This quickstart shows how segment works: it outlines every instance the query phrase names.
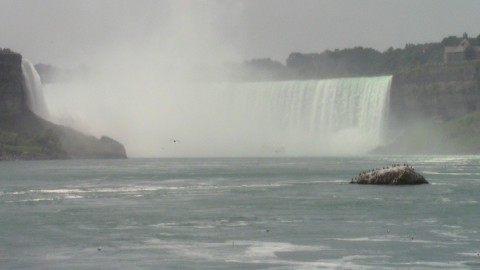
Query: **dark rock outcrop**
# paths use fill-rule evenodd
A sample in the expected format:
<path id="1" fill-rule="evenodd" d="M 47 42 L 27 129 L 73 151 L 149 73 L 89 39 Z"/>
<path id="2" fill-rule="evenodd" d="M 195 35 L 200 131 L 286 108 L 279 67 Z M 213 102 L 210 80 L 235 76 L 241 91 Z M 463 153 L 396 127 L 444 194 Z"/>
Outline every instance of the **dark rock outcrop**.
<path id="1" fill-rule="evenodd" d="M 391 166 L 393 167 L 382 168 L 360 173 L 357 177 L 353 178 L 350 183 L 353 184 L 364 184 L 387 185 L 407 185 L 428 184 L 428 181 L 419 173 L 415 172 L 414 168 L 407 166 Z"/>
<path id="2" fill-rule="evenodd" d="M 10 51 L 6 53 L 2 51 L 0 54 L 0 115 L 13 115 L 21 113 L 27 110 L 26 99 L 25 93 L 23 89 L 24 85 L 21 65 L 22 59 L 22 55 Z"/>

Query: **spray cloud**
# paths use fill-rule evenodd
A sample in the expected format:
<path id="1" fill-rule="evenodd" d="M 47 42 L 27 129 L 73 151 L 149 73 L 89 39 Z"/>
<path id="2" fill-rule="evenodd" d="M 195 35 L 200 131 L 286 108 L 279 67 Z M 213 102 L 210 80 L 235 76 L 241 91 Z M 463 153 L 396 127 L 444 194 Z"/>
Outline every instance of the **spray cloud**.
<path id="1" fill-rule="evenodd" d="M 268 86 L 260 84 L 240 87 L 236 84 L 217 82 L 226 78 L 221 65 L 226 61 L 242 59 L 241 41 L 235 39 L 234 33 L 243 30 L 235 24 L 235 19 L 242 10 L 242 5 L 232 1 L 171 1 L 164 7 L 169 11 L 162 11 L 165 16 L 152 21 L 144 35 L 133 40 L 126 36 L 92 56 L 93 78 L 81 84 L 52 84 L 47 87 L 46 98 L 53 121 L 67 125 L 95 135 L 108 135 L 124 143 L 129 155 L 133 157 L 176 156 L 244 156 L 357 154 L 366 149 L 357 147 L 365 143 L 368 134 L 354 127 L 344 127 L 335 131 L 338 136 L 314 137 L 310 127 L 306 132 L 304 122 L 301 118 L 306 115 L 313 115 L 312 101 L 318 94 L 315 89 L 274 91 L 283 83 L 272 83 Z M 335 148 L 330 145 L 345 145 L 345 140 L 337 143 L 334 138 L 345 138 L 353 143 L 349 149 Z M 312 100 L 303 99 L 311 94 Z M 213 78 L 217 83 L 208 83 Z M 276 109 L 287 110 L 282 113 Z"/>

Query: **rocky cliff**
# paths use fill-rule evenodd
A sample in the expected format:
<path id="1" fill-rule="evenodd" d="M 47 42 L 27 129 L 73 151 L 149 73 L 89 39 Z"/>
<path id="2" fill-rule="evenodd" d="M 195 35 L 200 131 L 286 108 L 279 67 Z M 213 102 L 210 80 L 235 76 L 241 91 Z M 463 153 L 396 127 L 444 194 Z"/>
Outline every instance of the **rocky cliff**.
<path id="1" fill-rule="evenodd" d="M 24 79 L 22 71 L 22 55 L 7 50 L 0 50 L 0 160 L 29 159 L 58 159 L 81 158 L 126 158 L 126 152 L 123 145 L 108 137 L 97 138 L 85 135 L 72 129 L 49 122 L 32 113 L 28 107 Z"/>
<path id="2" fill-rule="evenodd" d="M 428 65 L 412 69 L 402 71 L 394 74 L 391 87 L 390 122 L 392 127 L 399 127 L 402 129 L 407 129 L 420 123 L 440 123 L 467 115 L 480 109 L 480 62 L 469 61 L 467 62 L 446 65 L 442 64 L 436 65 Z"/>
<path id="3" fill-rule="evenodd" d="M 19 114 L 27 110 L 25 91 L 23 91 L 23 79 L 21 65 L 22 59 L 21 55 L 9 51 L 5 52 L 0 52 L 0 116 Z"/>
<path id="4" fill-rule="evenodd" d="M 429 65 L 403 71 L 394 75 L 392 80 L 388 137 L 389 143 L 374 150 L 373 153 L 390 154 L 475 154 L 480 153 L 480 132 L 478 128 L 480 108 L 480 61 L 469 61 L 453 64 Z"/>

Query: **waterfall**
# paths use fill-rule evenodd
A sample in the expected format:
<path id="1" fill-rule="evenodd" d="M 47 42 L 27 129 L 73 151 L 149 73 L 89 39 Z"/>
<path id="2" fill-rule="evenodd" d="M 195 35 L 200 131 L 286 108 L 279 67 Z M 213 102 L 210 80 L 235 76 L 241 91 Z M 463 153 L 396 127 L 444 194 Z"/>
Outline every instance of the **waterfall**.
<path id="1" fill-rule="evenodd" d="M 53 121 L 95 135 L 109 134 L 123 142 L 132 156 L 144 157 L 173 156 L 181 157 L 200 156 L 295 156 L 362 155 L 382 144 L 384 127 L 388 116 L 391 76 L 300 81 L 288 81 L 237 83 L 193 83 L 136 81 L 129 85 L 113 80 L 106 83 L 93 85 L 49 84 L 45 91 L 48 107 Z M 172 143 L 172 138 L 181 142 Z"/>
<path id="2" fill-rule="evenodd" d="M 256 127 L 264 130 L 271 140 L 270 147 L 273 151 L 282 152 L 288 149 L 289 153 L 296 154 L 323 155 L 362 154 L 383 143 L 384 137 L 384 131 L 389 110 L 389 103 L 391 76 L 299 81 L 271 82 L 260 82 L 241 84 L 225 84 L 218 87 L 229 92 L 228 110 L 232 113 L 238 112 L 250 122 L 256 122 Z"/>
<path id="3" fill-rule="evenodd" d="M 25 87 L 24 88 L 26 92 L 27 102 L 28 107 L 33 113 L 47 120 L 48 116 L 48 112 L 45 101 L 43 93 L 43 86 L 40 77 L 32 63 L 25 59 L 22 59 L 22 69 Z"/>

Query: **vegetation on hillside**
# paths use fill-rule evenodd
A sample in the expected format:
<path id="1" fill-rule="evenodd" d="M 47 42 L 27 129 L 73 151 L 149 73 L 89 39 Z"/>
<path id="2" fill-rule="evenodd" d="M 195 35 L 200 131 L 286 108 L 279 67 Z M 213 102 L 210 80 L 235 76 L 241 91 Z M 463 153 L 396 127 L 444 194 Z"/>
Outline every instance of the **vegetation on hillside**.
<path id="1" fill-rule="evenodd" d="M 326 50 L 322 52 L 308 53 L 293 52 L 287 57 L 285 64 L 269 58 L 262 58 L 247 60 L 242 63 L 227 63 L 222 69 L 200 66 L 195 69 L 202 80 L 220 80 L 249 81 L 308 79 L 318 79 L 342 77 L 374 76 L 399 73 L 417 69 L 424 66 L 435 66 L 443 63 L 444 51 L 445 46 L 458 46 L 464 37 L 450 36 L 438 42 L 419 44 L 412 44 L 408 43 L 402 48 L 395 48 L 391 47 L 382 52 L 371 48 L 357 47 L 344 49 Z M 36 68 L 39 73 L 43 83 L 50 83 L 62 81 L 76 81 L 91 77 L 94 72 L 85 66 L 69 69 L 65 69 L 47 64 L 36 64 Z M 480 46 L 480 35 L 474 38 L 469 38 L 470 46 L 476 46 Z M 466 58 L 470 59 L 474 53 L 473 47 L 470 47 L 466 52 Z"/>
<path id="2" fill-rule="evenodd" d="M 35 134 L 23 133 L 17 133 L 0 129 L 0 159 L 12 160 L 21 159 L 41 159 L 66 158 L 66 153 L 61 148 L 59 138 L 54 134 L 53 130 L 44 130 Z"/>
<path id="3" fill-rule="evenodd" d="M 367 76 L 390 74 L 394 74 L 405 70 L 414 69 L 426 65 L 437 65 L 443 63 L 444 48 L 447 46 L 456 46 L 462 41 L 463 37 L 449 36 L 439 42 L 420 44 L 406 44 L 404 48 L 395 48 L 391 47 L 385 51 L 381 52 L 371 48 L 358 47 L 343 49 L 327 50 L 320 53 L 306 53 L 294 52 L 289 55 L 284 66 L 279 62 L 269 59 L 255 59 L 243 62 L 243 69 L 251 72 L 244 72 L 244 75 L 257 74 L 249 77 L 251 79 L 257 79 L 259 73 L 264 74 L 262 77 L 269 77 L 269 79 L 314 79 L 338 77 Z M 480 46 L 480 34 L 475 38 L 469 38 L 470 46 Z M 471 59 L 474 55 L 473 47 L 469 47 L 466 52 L 466 59 Z"/>
<path id="4" fill-rule="evenodd" d="M 8 48 L 0 48 L 0 55 L 11 54 L 19 54 L 15 52 Z"/>

